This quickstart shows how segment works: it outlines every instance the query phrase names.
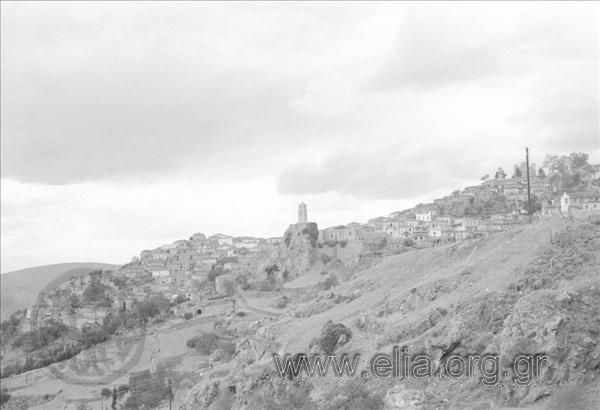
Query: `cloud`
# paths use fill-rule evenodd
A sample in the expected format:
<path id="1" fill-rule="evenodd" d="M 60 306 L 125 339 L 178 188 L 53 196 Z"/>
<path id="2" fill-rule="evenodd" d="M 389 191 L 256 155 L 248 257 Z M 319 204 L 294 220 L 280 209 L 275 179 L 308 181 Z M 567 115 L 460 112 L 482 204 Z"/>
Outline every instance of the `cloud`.
<path id="1" fill-rule="evenodd" d="M 292 102 L 304 92 L 309 77 L 316 73 L 314 60 L 330 64 L 327 45 L 345 32 L 342 28 L 353 23 L 359 14 L 351 10 L 338 14 L 348 19 L 339 24 L 323 24 L 336 10 L 298 7 L 298 15 L 286 9 L 262 5 L 218 6 L 187 3 L 168 7 L 123 5 L 105 5 L 92 8 L 65 3 L 51 7 L 39 6 L 3 5 L 2 44 L 2 175 L 23 181 L 59 184 L 93 180 L 151 177 L 192 166 L 205 174 L 229 161 L 236 162 L 238 167 L 253 166 L 247 158 L 265 146 L 277 151 L 294 145 L 299 134 L 306 140 L 318 122 L 309 123 L 302 112 L 293 108 Z M 307 25 L 314 25 L 313 34 L 305 35 Z"/>
<path id="2" fill-rule="evenodd" d="M 362 199 L 376 199 L 380 200 L 399 199 L 412 199 L 423 196 L 440 189 L 451 187 L 458 187 L 473 179 L 475 171 L 472 164 L 463 157 L 455 157 L 444 158 L 443 144 L 436 148 L 424 146 L 408 152 L 400 145 L 392 145 L 377 150 L 341 152 L 330 156 L 320 163 L 306 163 L 289 168 L 280 175 L 278 188 L 280 193 L 287 195 L 291 194 L 296 195 L 317 194 L 333 192 Z"/>
<path id="3" fill-rule="evenodd" d="M 597 27 L 596 6 L 586 5 L 549 4 L 542 9 L 540 5 L 498 3 L 476 4 L 414 4 L 407 7 L 400 26 L 395 45 L 385 61 L 369 82 L 369 88 L 380 91 L 409 87 L 418 88 L 430 88 L 486 79 L 491 80 L 522 73 L 536 68 L 545 61 L 561 58 L 597 58 Z"/>
<path id="4" fill-rule="evenodd" d="M 600 153 L 600 84 L 598 74 L 600 70 L 598 60 L 581 63 L 566 63 L 560 75 L 553 74 L 543 82 L 538 81 L 536 86 L 532 93 L 532 100 L 531 109 L 519 119 L 527 125 L 531 133 L 543 141 L 549 151 L 567 151 L 576 146 L 578 150 L 587 152 L 594 151 Z"/>

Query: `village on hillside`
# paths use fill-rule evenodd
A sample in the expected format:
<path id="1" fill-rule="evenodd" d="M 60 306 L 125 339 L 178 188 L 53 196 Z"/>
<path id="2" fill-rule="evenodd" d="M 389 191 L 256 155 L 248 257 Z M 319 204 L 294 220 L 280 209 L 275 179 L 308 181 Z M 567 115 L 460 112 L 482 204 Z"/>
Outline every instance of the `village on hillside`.
<path id="1" fill-rule="evenodd" d="M 116 270 L 84 272 L 50 283 L 39 295 L 35 304 L 26 309 L 12 313 L 2 324 L 2 377 L 14 386 L 29 386 L 29 374 L 46 369 L 50 365 L 74 360 L 95 346 L 100 346 L 122 338 L 135 338 L 138 332 L 162 328 L 166 336 L 171 328 L 188 337 L 197 329 L 214 334 L 226 348 L 228 359 L 239 353 L 258 333 L 263 341 L 253 354 L 261 358 L 274 340 L 272 335 L 258 332 L 264 320 L 285 316 L 290 321 L 311 316 L 336 304 L 349 303 L 360 296 L 363 287 L 339 291 L 339 286 L 384 261 L 421 249 L 448 246 L 448 251 L 459 249 L 499 233 L 527 225 L 581 220 L 600 215 L 600 165 L 587 164 L 587 154 L 574 153 L 569 156 L 547 157 L 542 168 L 515 165 L 511 178 L 499 167 L 492 178 L 485 174 L 478 185 L 470 186 L 439 199 L 362 223 L 352 223 L 319 229 L 318 224 L 310 221 L 306 203 L 299 203 L 296 221 L 289 225 L 282 236 L 266 238 L 196 233 L 187 238 L 144 251 Z M 135 379 L 147 374 L 139 372 L 130 373 L 128 388 L 132 388 L 124 408 L 139 408 L 136 399 L 155 400 L 154 396 L 135 391 Z M 198 377 L 216 361 L 229 362 L 220 356 L 222 348 L 217 353 L 193 355 L 189 366 L 199 365 Z M 197 349 L 193 338 L 172 346 L 176 354 Z M 157 375 L 157 354 L 153 349 L 149 358 L 150 374 Z M 239 340 L 237 347 L 231 340 Z"/>
<path id="2" fill-rule="evenodd" d="M 513 174 L 510 179 L 500 167 L 491 179 L 487 174 L 479 185 L 469 186 L 448 196 L 382 217 L 373 218 L 366 223 L 351 223 L 319 230 L 317 246 L 331 258 L 350 264 L 368 254 L 386 255 L 477 238 L 550 216 L 568 217 L 576 214 L 600 213 L 600 165 L 587 164 L 587 154 L 573 154 L 569 157 L 549 157 L 545 162 L 548 172 L 532 164 L 529 170 L 532 213 L 528 212 L 527 169 L 525 163 L 514 167 Z M 80 329 L 101 324 L 114 311 L 125 311 L 153 297 L 173 306 L 171 314 L 188 319 L 200 314 L 207 300 L 231 295 L 236 287 L 248 288 L 254 273 L 264 271 L 266 259 L 287 239 L 281 237 L 261 238 L 232 236 L 223 234 L 207 235 L 195 232 L 190 238 L 175 241 L 152 250 L 144 250 L 116 272 L 74 278 L 42 293 L 37 304 L 21 314 L 22 331 L 28 331 L 56 321 Z M 299 205 L 297 225 L 302 228 L 308 221 L 307 205 L 303 203 Z"/>

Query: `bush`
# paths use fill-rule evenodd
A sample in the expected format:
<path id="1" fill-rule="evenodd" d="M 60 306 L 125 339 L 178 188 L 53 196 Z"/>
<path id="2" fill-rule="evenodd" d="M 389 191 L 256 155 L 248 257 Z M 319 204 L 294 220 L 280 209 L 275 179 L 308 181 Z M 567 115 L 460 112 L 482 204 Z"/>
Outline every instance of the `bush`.
<path id="1" fill-rule="evenodd" d="M 316 404 L 310 397 L 310 393 L 313 387 L 309 382 L 302 378 L 295 378 L 291 381 L 284 379 L 280 379 L 272 378 L 277 380 L 275 385 L 264 388 L 252 397 L 248 404 L 248 409 L 274 410 L 289 409 L 312 410 L 317 408 Z"/>
<path id="2" fill-rule="evenodd" d="M 79 338 L 80 343 L 86 348 L 96 344 L 101 343 L 109 339 L 110 335 L 101 327 L 97 326 L 86 326 L 82 328 L 81 334 Z"/>
<path id="3" fill-rule="evenodd" d="M 130 373 L 129 377 L 132 394 L 125 400 L 124 409 L 136 409 L 149 408 L 147 409 L 157 408 L 161 402 L 168 399 L 171 392 L 165 380 L 164 374 L 160 372 L 151 373 L 149 370 L 134 373 Z"/>
<path id="4" fill-rule="evenodd" d="M 318 247 L 317 246 L 318 239 L 319 235 L 319 231 L 316 223 L 308 223 L 306 227 L 302 230 L 302 234 L 307 235 L 308 235 L 310 244 L 314 248 Z"/>
<path id="5" fill-rule="evenodd" d="M 244 274 L 236 277 L 235 282 L 238 286 L 240 288 L 243 290 L 247 290 L 251 287 L 248 274 Z"/>
<path id="6" fill-rule="evenodd" d="M 100 282 L 99 278 L 90 275 L 92 279 L 89 285 L 85 289 L 82 295 L 83 299 L 86 303 L 91 303 L 100 306 L 110 307 L 112 305 L 112 301 L 108 295 L 107 296 L 108 287 Z"/>
<path id="7" fill-rule="evenodd" d="M 1 392 L 0 393 L 0 404 L 2 407 L 10 400 L 11 396 L 5 388 L 2 388 Z"/>
<path id="8" fill-rule="evenodd" d="M 326 254 L 321 254 L 321 261 L 325 264 L 329 263 L 333 258 Z"/>
<path id="9" fill-rule="evenodd" d="M 189 301 L 189 299 L 184 295 L 180 294 L 175 298 L 174 303 L 176 305 L 178 305 Z"/>
<path id="10" fill-rule="evenodd" d="M 326 291 L 331 289 L 333 287 L 338 285 L 339 283 L 336 276 L 334 274 L 330 274 L 323 282 L 319 282 L 319 288 Z"/>
<path id="11" fill-rule="evenodd" d="M 23 312 L 19 311 L 14 313 L 10 316 L 8 320 L 2 321 L 1 326 L 1 333 L 2 339 L 8 339 L 12 338 L 16 334 L 19 329 L 21 321 L 22 313 Z"/>
<path id="12" fill-rule="evenodd" d="M 276 308 L 280 309 L 284 309 L 287 305 L 289 301 L 288 297 L 284 295 L 280 297 L 279 297 L 276 302 L 275 304 Z"/>
<path id="13" fill-rule="evenodd" d="M 184 319 L 187 320 L 188 320 L 192 319 L 193 315 L 192 313 L 188 312 L 187 311 L 184 315 Z"/>
<path id="14" fill-rule="evenodd" d="M 145 321 L 150 318 L 157 316 L 162 313 L 170 309 L 170 303 L 168 299 L 161 295 L 162 296 L 154 296 L 148 299 L 142 301 L 136 305 L 136 312 L 139 318 Z"/>
<path id="15" fill-rule="evenodd" d="M 121 397 L 125 395 L 129 390 L 129 385 L 125 384 L 121 384 L 123 385 L 119 385 L 117 389 L 118 391 L 118 396 Z"/>
<path id="16" fill-rule="evenodd" d="M 113 396 L 112 395 L 112 390 L 106 387 L 105 387 L 101 389 L 101 396 L 105 398 Z"/>
<path id="17" fill-rule="evenodd" d="M 272 278 L 262 281 L 258 282 L 258 290 L 263 292 L 267 292 L 272 291 L 276 289 L 277 284 L 276 279 Z"/>
<path id="18" fill-rule="evenodd" d="M 68 333 L 69 331 L 68 327 L 61 322 L 56 322 L 52 321 L 46 325 L 34 330 L 24 333 L 13 341 L 13 347 L 25 347 L 32 350 L 37 350 L 57 340 Z"/>
<path id="19" fill-rule="evenodd" d="M 341 323 L 334 323 L 329 321 L 323 326 L 319 340 L 319 345 L 322 352 L 326 354 L 333 354 L 338 344 L 339 339 L 343 334 L 345 337 L 345 344 L 349 341 L 352 336 L 351 330 Z"/>
<path id="20" fill-rule="evenodd" d="M 325 394 L 325 399 L 328 403 L 327 410 L 334 410 L 359 409 L 364 410 L 379 410 L 384 408 L 383 396 L 384 392 L 371 392 L 368 388 L 364 380 L 360 379 L 350 379 L 339 389 L 334 389 Z"/>
<path id="21" fill-rule="evenodd" d="M 226 340 L 218 336 L 216 333 L 202 332 L 201 334 L 190 339 L 185 343 L 189 348 L 193 348 L 204 355 L 209 355 L 218 350 L 222 350 L 225 360 L 230 360 L 234 353 L 236 346 L 234 342 Z"/>
<path id="22" fill-rule="evenodd" d="M 205 355 L 209 355 L 215 350 L 216 350 L 219 344 L 219 337 L 216 333 L 202 332 L 201 334 L 190 339 L 186 343 L 188 347 L 193 348 Z"/>

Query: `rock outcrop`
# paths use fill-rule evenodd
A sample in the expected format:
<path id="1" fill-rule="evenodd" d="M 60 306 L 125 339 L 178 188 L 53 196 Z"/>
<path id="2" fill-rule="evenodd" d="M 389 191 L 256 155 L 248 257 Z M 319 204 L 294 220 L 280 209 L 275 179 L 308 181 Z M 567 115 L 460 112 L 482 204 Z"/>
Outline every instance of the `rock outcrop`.
<path id="1" fill-rule="evenodd" d="M 303 223 L 293 224 L 285 231 L 282 242 L 270 258 L 266 266 L 276 265 L 278 277 L 281 281 L 287 281 L 295 278 L 309 271 L 317 260 L 318 256 L 318 252 L 317 247 L 319 231 L 316 223 L 309 222 Z"/>

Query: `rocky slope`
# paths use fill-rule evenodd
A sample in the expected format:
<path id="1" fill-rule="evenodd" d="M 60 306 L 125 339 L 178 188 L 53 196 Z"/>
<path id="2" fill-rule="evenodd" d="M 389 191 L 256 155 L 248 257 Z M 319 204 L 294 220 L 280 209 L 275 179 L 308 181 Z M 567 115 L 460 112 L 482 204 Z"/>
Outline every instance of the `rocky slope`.
<path id="1" fill-rule="evenodd" d="M 228 399 L 233 408 L 252 408 L 260 397 L 267 408 L 277 408 L 277 400 L 285 399 L 303 408 L 473 409 L 529 407 L 539 409 L 560 408 L 561 400 L 571 401 L 576 408 L 594 408 L 592 403 L 600 403 L 598 379 L 600 370 L 600 220 L 567 221 L 556 219 L 497 234 L 487 238 L 388 257 L 368 269 L 354 273 L 351 279 L 326 292 L 310 288 L 290 294 L 290 303 L 279 320 L 264 324 L 256 339 L 263 356 L 244 354 L 244 348 L 239 346 L 239 358 L 252 356 L 254 360 L 234 362 L 235 371 L 207 380 L 197 387 L 183 408 L 197 408 L 209 389 L 215 400 L 204 402 L 211 409 L 227 395 L 223 391 L 238 391 Z M 319 338 L 324 324 L 329 321 L 345 324 L 353 335 L 336 349 L 336 353 L 361 353 L 358 375 L 369 367 L 369 359 L 377 352 L 391 353 L 393 346 L 406 346 L 411 353 L 424 353 L 431 357 L 434 372 L 444 369 L 451 355 L 467 356 L 493 354 L 498 358 L 497 383 L 483 387 L 481 376 L 452 378 L 448 376 L 400 379 L 371 377 L 352 381 L 342 377 L 300 377 L 292 381 L 282 380 L 274 375 L 269 352 L 292 353 L 316 351 L 314 340 Z M 546 357 L 537 373 L 530 375 L 530 382 L 522 386 L 515 383 L 514 359 L 517 354 Z M 312 310 L 299 315 L 295 313 L 301 305 L 310 305 Z M 361 404 L 357 408 L 346 404 L 354 401 Z M 306 400 L 294 402 L 298 394 Z"/>

